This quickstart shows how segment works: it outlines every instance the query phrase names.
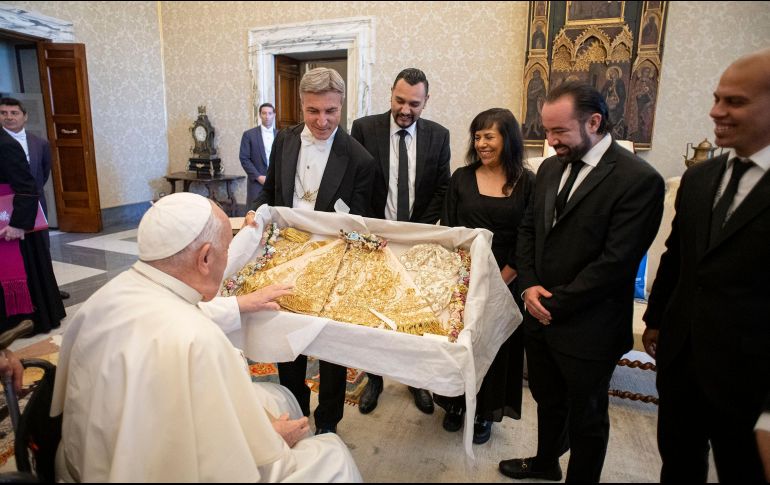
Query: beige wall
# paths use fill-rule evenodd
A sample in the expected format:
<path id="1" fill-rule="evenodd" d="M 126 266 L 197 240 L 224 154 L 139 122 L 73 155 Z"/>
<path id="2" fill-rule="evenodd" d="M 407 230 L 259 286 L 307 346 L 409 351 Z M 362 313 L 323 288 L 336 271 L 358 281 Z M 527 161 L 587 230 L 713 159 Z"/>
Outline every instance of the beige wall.
<path id="1" fill-rule="evenodd" d="M 3 2 L 22 9 L 74 23 L 75 42 L 84 43 L 86 47 L 95 149 L 101 206 L 106 208 L 150 200 L 158 190 L 168 191 L 168 186 L 162 178 L 168 171 L 168 149 L 165 116 L 163 72 L 157 2 L 85 2 L 65 1 L 21 2 Z"/>
<path id="2" fill-rule="evenodd" d="M 713 101 L 713 93 L 721 73 L 729 64 L 742 55 L 766 47 L 770 47 L 770 2 L 684 2 L 674 1 L 669 3 L 669 18 L 667 22 L 661 79 L 651 151 L 642 155 L 666 177 L 681 175 L 685 168 L 683 156 L 688 142 L 696 144 L 706 138 L 714 144 L 713 123 L 708 115 Z"/>
<path id="3" fill-rule="evenodd" d="M 527 4 L 518 2 L 287 2 L 201 2 L 192 5 L 178 2 L 162 2 L 163 30 L 167 90 L 170 166 L 175 169 L 182 169 L 191 144 L 188 128 L 195 116 L 197 104 L 206 104 L 209 116 L 217 131 L 217 142 L 227 172 L 243 174 L 238 158 L 238 149 L 242 132 L 250 127 L 250 77 L 247 52 L 249 28 L 324 19 L 370 16 L 375 18 L 375 62 L 372 79 L 372 113 L 384 112 L 389 106 L 389 89 L 397 73 L 405 67 L 419 67 L 425 71 L 429 79 L 431 97 L 423 116 L 441 123 L 451 131 L 454 166 L 459 165 L 467 141 L 466 130 L 473 116 L 483 109 L 503 105 L 518 112 L 520 104 L 518 81 L 523 73 L 525 32 Z M 245 200 L 245 189 L 240 186 L 238 200 Z"/>
<path id="4" fill-rule="evenodd" d="M 298 2 L 284 3 L 202 2 L 194 8 L 178 2 L 163 2 L 163 33 L 166 60 L 170 166 L 181 170 L 190 146 L 188 129 L 199 103 L 206 103 L 218 133 L 218 141 L 227 172 L 242 173 L 236 156 L 241 133 L 250 126 L 247 32 L 254 27 L 366 15 L 376 18 L 375 55 L 372 84 L 372 113 L 388 109 L 389 85 L 402 67 L 415 66 L 425 70 L 431 84 L 431 98 L 423 116 L 446 125 L 452 135 L 452 168 L 461 166 L 468 139 L 466 130 L 474 114 L 494 106 L 508 107 L 520 115 L 527 9 L 526 2 L 435 3 L 431 2 Z M 722 70 L 737 57 L 770 44 L 770 2 L 671 2 L 667 30 L 652 150 L 641 154 L 666 177 L 680 175 L 684 169 L 683 156 L 687 142 L 697 143 L 707 137 L 713 142 L 713 126 L 708 116 L 714 87 Z M 246 198 L 240 187 L 238 200 Z"/>
<path id="5" fill-rule="evenodd" d="M 161 177 L 169 171 L 183 170 L 192 145 L 189 129 L 200 104 L 205 104 L 217 132 L 216 140 L 227 173 L 243 174 L 237 156 L 241 133 L 250 126 L 250 77 L 248 57 L 248 30 L 255 27 L 369 15 L 375 18 L 375 62 L 372 81 L 372 113 L 388 109 L 389 88 L 398 70 L 411 65 L 425 70 L 431 83 L 431 98 L 423 115 L 448 127 L 452 134 L 453 168 L 461 165 L 468 138 L 466 131 L 472 117 L 480 111 L 495 106 L 509 107 L 518 116 L 520 108 L 527 10 L 527 2 L 130 2 L 7 2 L 11 5 L 74 22 L 76 39 L 87 46 L 97 161 L 102 207 L 109 207 L 148 200 L 159 190 L 169 190 Z M 652 149 L 642 155 L 666 177 L 682 174 L 685 143 L 713 139 L 712 124 L 708 116 L 714 87 L 722 70 L 739 55 L 770 45 L 770 2 L 671 2 Z M 245 201 L 245 187 L 240 185 L 237 194 L 238 201 Z"/>

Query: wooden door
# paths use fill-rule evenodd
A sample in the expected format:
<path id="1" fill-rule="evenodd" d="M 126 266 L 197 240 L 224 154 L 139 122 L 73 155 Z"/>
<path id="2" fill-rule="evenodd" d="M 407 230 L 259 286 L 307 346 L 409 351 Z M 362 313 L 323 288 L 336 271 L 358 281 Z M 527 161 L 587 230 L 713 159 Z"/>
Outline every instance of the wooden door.
<path id="1" fill-rule="evenodd" d="M 277 55 L 275 58 L 275 82 L 276 104 L 276 126 L 280 130 L 302 122 L 302 117 L 299 94 L 299 85 L 301 78 L 299 66 L 300 61 L 284 56 Z"/>
<path id="2" fill-rule="evenodd" d="M 84 44 L 37 42 L 38 59 L 48 136 L 52 154 L 52 177 L 55 187 L 57 212 L 59 229 L 68 232 L 100 232 L 102 226 L 93 137 L 85 48 Z"/>

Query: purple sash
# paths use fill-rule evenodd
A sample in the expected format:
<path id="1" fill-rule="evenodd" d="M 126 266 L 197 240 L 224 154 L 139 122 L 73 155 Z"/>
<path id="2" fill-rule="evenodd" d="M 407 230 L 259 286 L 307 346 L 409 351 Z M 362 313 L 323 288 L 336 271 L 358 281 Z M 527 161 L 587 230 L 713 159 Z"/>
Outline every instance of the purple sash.
<path id="1" fill-rule="evenodd" d="M 2 286 L 5 302 L 6 316 L 34 313 L 34 309 L 28 287 L 27 277 L 18 239 L 7 242 L 4 238 L 0 240 L 0 259 L 3 263 L 0 267 L 0 282 Z M 0 184 L 0 195 L 14 194 L 9 184 Z M 0 214 L 3 218 L 7 216 L 10 221 L 10 214 Z"/>

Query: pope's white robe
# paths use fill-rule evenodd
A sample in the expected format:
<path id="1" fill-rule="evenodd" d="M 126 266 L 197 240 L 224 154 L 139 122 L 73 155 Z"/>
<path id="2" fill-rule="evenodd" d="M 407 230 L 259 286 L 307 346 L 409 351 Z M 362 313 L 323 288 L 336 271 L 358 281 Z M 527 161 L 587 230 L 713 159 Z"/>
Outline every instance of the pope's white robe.
<path id="1" fill-rule="evenodd" d="M 292 412 L 294 418 L 299 417 L 296 402 L 281 386 L 252 384 L 244 360 L 218 327 L 196 305 L 202 296 L 190 286 L 140 261 L 96 292 L 75 315 L 63 337 L 51 413 L 55 415 L 65 412 L 57 471 L 61 476 L 86 481 L 152 482 L 361 481 L 361 477 L 347 447 L 335 434 L 304 438 L 291 450 L 272 426 L 267 413 Z"/>

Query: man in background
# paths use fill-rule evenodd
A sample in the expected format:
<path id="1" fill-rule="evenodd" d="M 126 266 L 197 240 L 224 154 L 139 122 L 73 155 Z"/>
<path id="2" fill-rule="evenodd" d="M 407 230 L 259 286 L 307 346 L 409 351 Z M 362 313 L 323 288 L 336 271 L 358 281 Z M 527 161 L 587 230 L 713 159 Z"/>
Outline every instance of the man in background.
<path id="1" fill-rule="evenodd" d="M 275 113 L 273 105 L 269 103 L 264 103 L 259 106 L 260 125 L 254 128 L 245 131 L 242 136 L 239 153 L 239 158 L 242 166 L 247 175 L 247 200 L 246 204 L 247 210 L 252 207 L 253 203 L 261 193 L 266 177 L 273 142 L 277 131 L 274 124 L 275 118 Z"/>
<path id="2" fill-rule="evenodd" d="M 363 145 L 375 160 L 375 177 L 372 195 L 372 216 L 381 219 L 435 224 L 439 219 L 450 177 L 450 154 L 449 131 L 438 123 L 420 118 L 429 97 L 429 84 L 425 75 L 420 69 L 408 68 L 398 74 L 391 89 L 391 109 L 387 112 L 358 119 L 353 122 L 351 136 Z M 383 387 L 382 376 L 367 374 L 369 380 L 360 400 L 359 409 L 361 413 L 366 414 L 374 410 Z M 434 407 L 430 393 L 426 390 L 410 387 L 417 408 L 428 414 L 433 413 Z"/>

